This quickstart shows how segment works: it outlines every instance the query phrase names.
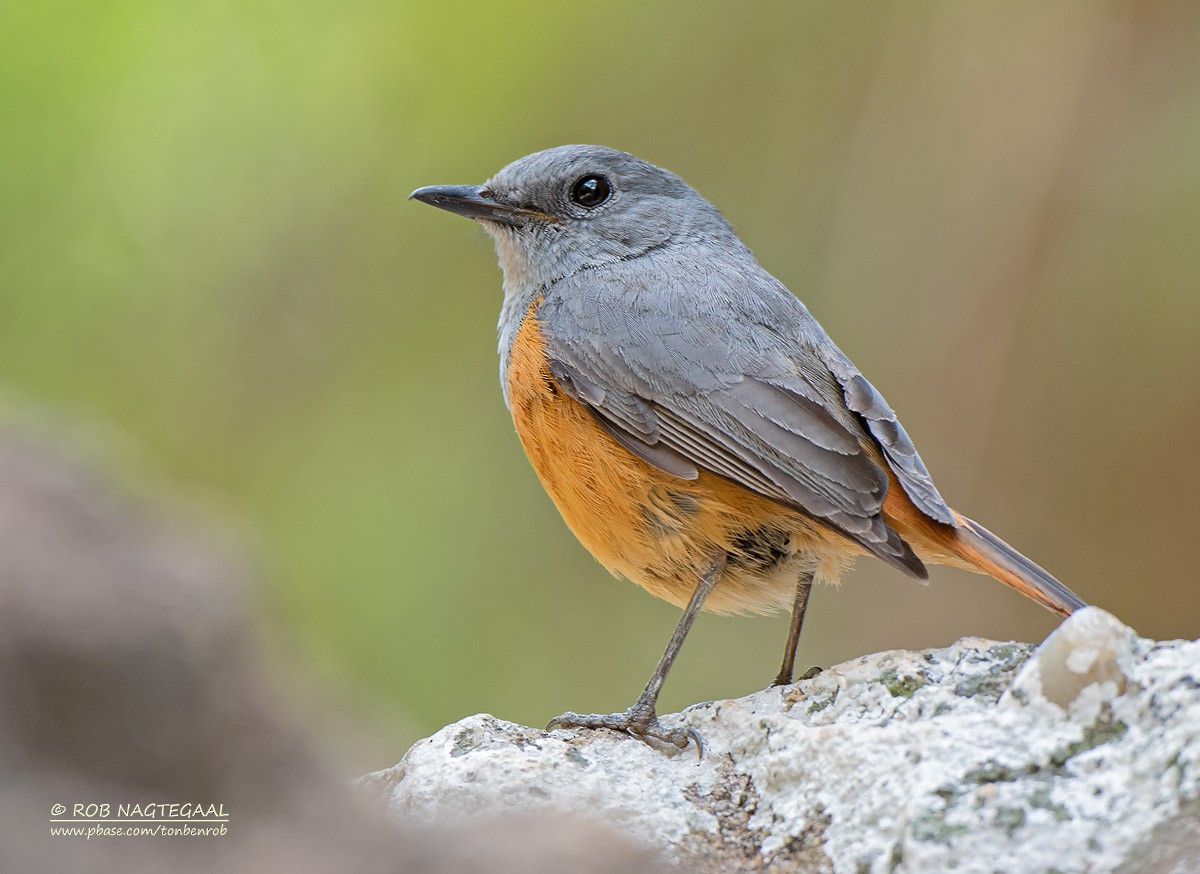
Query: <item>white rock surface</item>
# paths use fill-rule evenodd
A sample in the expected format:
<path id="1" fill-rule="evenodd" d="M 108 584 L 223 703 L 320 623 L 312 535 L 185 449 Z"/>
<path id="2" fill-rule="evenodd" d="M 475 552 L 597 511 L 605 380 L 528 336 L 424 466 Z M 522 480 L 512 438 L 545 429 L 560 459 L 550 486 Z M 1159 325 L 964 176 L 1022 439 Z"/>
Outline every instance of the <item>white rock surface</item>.
<path id="1" fill-rule="evenodd" d="M 703 761 L 693 746 L 681 753 L 660 751 L 629 737 L 605 731 L 541 731 L 481 715 L 467 718 L 414 745 L 397 766 L 364 778 L 385 791 L 392 811 L 404 820 L 446 822 L 490 814 L 548 808 L 579 814 L 609 826 L 689 871 L 1032 872 L 1200 872 L 1200 642 L 1144 640 L 1097 607 L 1074 614 L 1032 654 L 1029 645 L 966 639 L 942 650 L 874 654 L 829 669 L 812 680 L 739 698 L 696 705 L 663 721 L 692 725 L 706 740 Z"/>

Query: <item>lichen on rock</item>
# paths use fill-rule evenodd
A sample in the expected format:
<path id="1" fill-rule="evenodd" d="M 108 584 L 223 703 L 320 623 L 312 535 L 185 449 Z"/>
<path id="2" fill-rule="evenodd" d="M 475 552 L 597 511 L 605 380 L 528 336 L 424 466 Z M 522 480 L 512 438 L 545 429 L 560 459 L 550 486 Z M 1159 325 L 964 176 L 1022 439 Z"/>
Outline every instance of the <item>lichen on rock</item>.
<path id="1" fill-rule="evenodd" d="M 414 746 L 397 768 L 372 775 L 395 813 L 416 821 L 449 821 L 514 810 L 554 809 L 601 821 L 688 871 L 1029 872 L 1187 872 L 1200 866 L 1200 642 L 1141 640 L 1109 614 L 1091 607 L 1074 614 L 1038 648 L 972 638 L 924 652 L 887 652 L 858 658 L 789 687 L 767 689 L 739 699 L 701 703 L 663 721 L 691 726 L 705 738 L 705 755 L 664 753 L 630 737 L 605 731 L 540 731 L 481 715 L 462 720 Z"/>

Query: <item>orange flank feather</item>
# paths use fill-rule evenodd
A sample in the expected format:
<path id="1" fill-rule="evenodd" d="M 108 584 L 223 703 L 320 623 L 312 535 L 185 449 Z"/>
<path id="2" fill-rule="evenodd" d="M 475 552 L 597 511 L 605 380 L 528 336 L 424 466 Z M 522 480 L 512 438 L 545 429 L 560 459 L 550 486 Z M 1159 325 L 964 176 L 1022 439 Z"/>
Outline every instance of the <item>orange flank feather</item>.
<path id="1" fill-rule="evenodd" d="M 517 333 L 510 355 L 506 384 L 516 431 L 534 469 L 572 532 L 597 560 L 611 572 L 635 582 L 655 596 L 682 607 L 689 601 L 698 581 L 716 559 L 727 556 L 726 566 L 704 608 L 719 613 L 761 612 L 790 606 L 799 573 L 806 569 L 835 582 L 852 556 L 862 553 L 860 548 L 796 511 L 703 470 L 695 480 L 683 480 L 656 469 L 629 452 L 601 428 L 588 408 L 559 389 L 549 371 L 535 312 L 536 300 Z"/>

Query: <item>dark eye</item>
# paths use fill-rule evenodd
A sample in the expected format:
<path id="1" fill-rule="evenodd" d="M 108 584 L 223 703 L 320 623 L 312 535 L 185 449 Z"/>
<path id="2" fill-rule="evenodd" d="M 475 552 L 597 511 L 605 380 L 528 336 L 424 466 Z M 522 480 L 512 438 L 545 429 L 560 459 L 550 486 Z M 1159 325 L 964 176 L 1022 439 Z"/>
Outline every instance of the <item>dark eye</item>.
<path id="1" fill-rule="evenodd" d="M 572 201 L 587 209 L 591 209 L 603 203 L 610 197 L 611 189 L 609 182 L 605 177 L 595 174 L 589 174 L 576 180 L 571 187 L 570 196 Z"/>

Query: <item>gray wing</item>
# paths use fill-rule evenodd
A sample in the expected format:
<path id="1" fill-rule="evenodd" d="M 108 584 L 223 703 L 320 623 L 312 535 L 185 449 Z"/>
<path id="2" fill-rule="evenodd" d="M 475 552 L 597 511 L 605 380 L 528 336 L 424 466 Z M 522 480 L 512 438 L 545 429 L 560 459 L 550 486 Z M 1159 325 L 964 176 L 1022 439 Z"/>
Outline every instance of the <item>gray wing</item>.
<path id="1" fill-rule="evenodd" d="M 846 406 L 861 417 L 910 500 L 924 513 L 934 520 L 957 527 L 958 523 L 936 488 L 914 445 L 893 411 L 882 396 L 843 355 L 841 361 L 833 361 L 833 374 L 843 389 Z"/>
<path id="2" fill-rule="evenodd" d="M 700 289 L 639 289 L 645 278 L 618 276 L 619 290 L 595 276 L 578 277 L 543 301 L 539 313 L 552 375 L 564 391 L 587 405 L 612 436 L 655 467 L 682 478 L 694 478 L 702 467 L 784 504 L 798 507 L 907 572 L 924 577 L 924 568 L 898 534 L 886 525 L 880 513 L 889 478 L 864 449 L 864 441 L 875 442 L 918 507 L 940 521 L 952 519 L 893 412 L 846 359 L 842 375 L 832 370 L 811 340 L 823 338 L 836 361 L 844 359 L 796 299 L 784 290 L 769 289 L 767 294 L 735 297 L 711 275 Z M 735 306 L 739 331 L 727 329 Z"/>

